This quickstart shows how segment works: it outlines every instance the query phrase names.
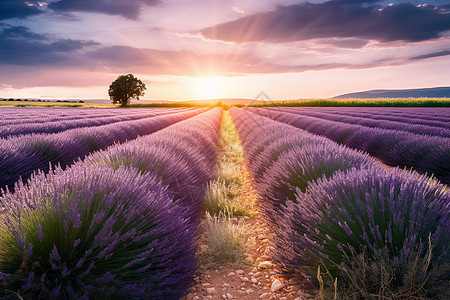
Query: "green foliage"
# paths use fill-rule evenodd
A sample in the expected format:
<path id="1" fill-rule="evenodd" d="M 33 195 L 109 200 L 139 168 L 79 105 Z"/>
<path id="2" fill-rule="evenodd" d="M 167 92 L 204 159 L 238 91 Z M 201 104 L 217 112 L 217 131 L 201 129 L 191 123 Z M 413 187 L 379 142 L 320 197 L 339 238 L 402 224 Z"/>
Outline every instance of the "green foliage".
<path id="1" fill-rule="evenodd" d="M 235 127 L 228 111 L 225 111 L 222 120 L 219 142 L 219 149 L 221 149 L 221 153 L 218 158 L 217 165 L 217 179 L 209 183 L 205 194 L 204 207 L 209 213 L 217 215 L 224 214 L 231 216 L 247 216 L 251 215 L 249 208 L 243 201 L 243 195 L 244 175 L 242 167 L 244 163 L 243 154 L 243 150 Z"/>
<path id="2" fill-rule="evenodd" d="M 205 232 L 205 236 L 208 242 L 209 247 L 209 251 L 214 258 L 218 261 L 237 261 L 242 258 L 245 251 L 245 229 L 243 224 L 233 224 L 232 220 L 228 217 L 226 215 L 220 214 L 216 216 L 211 216 L 207 211 L 205 224 L 206 228 Z"/>
<path id="3" fill-rule="evenodd" d="M 225 104 L 220 101 L 213 104 L 211 103 L 187 102 L 136 104 L 129 105 L 132 107 L 222 107 L 223 111 L 227 111 L 229 107 L 244 107 L 248 106 L 253 107 L 450 107 L 450 98 L 374 98 L 372 99 L 305 99 L 282 101 L 273 101 L 262 104 L 251 104 L 247 105 L 243 104 L 235 104 L 229 105 Z"/>
<path id="4" fill-rule="evenodd" d="M 120 75 L 109 87 L 108 93 L 113 104 L 117 104 L 118 103 L 124 106 L 128 104 L 131 98 L 135 98 L 139 100 L 139 97 L 144 95 L 144 91 L 146 88 L 145 84 L 140 80 L 135 77 L 131 74 L 126 75 Z"/>
<path id="5" fill-rule="evenodd" d="M 236 188 L 234 188 L 220 178 L 219 180 L 214 180 L 209 183 L 205 193 L 204 205 L 204 209 L 209 213 L 214 215 L 218 215 L 222 214 L 232 216 L 249 216 L 250 214 L 247 209 L 237 202 L 236 199 L 239 195 L 241 191 Z"/>
<path id="6" fill-rule="evenodd" d="M 215 215 L 226 210 L 227 202 L 227 194 L 226 187 L 224 182 L 214 180 L 214 181 L 209 182 L 208 186 L 205 193 L 204 203 L 204 207 L 206 211 L 210 213 Z"/>
<path id="7" fill-rule="evenodd" d="M 0 299 L 27 299 L 96 299 L 100 297 L 107 299 L 179 299 L 189 289 L 197 264 L 194 255 L 196 249 L 194 245 L 196 233 L 193 226 L 185 221 L 185 210 L 173 202 L 171 194 L 155 175 L 140 175 L 138 169 L 121 167 L 115 170 L 108 166 L 94 165 L 76 165 L 65 171 L 59 168 L 48 174 L 38 173 L 25 185 L 19 185 L 15 195 L 6 191 L 0 198 Z"/>
<path id="8" fill-rule="evenodd" d="M 445 278 L 445 275 L 449 268 L 449 263 L 445 260 L 438 264 L 432 264 L 433 257 L 432 253 L 433 247 L 431 240 L 431 235 L 429 235 L 428 242 L 428 247 L 422 251 L 418 251 L 418 249 L 412 249 L 409 253 L 398 260 L 397 264 L 393 264 L 388 252 L 386 248 L 376 250 L 373 255 L 363 252 L 359 254 L 351 254 L 345 257 L 343 261 L 339 266 L 341 273 L 339 281 L 341 284 L 337 285 L 337 278 L 332 276 L 325 267 L 325 277 L 318 279 L 320 287 L 315 299 L 332 299 L 333 294 L 335 299 L 418 299 L 429 299 L 431 294 L 432 299 L 449 299 L 450 295 L 450 291 L 445 283 L 439 278 Z M 399 275 L 398 268 L 401 268 L 402 284 L 395 284 L 396 279 Z"/>
<path id="9" fill-rule="evenodd" d="M 305 192 L 297 191 L 296 203 L 289 201 L 278 221 L 280 226 L 276 228 L 274 261 L 284 265 L 286 273 L 308 285 L 314 283 L 314 277 L 317 266 L 324 267 L 330 277 L 329 284 L 338 278 L 340 292 L 344 295 L 343 299 L 427 299 L 442 294 L 438 287 L 448 284 L 448 230 L 449 218 L 448 205 L 450 197 L 444 186 L 430 181 L 425 177 L 399 169 L 385 169 L 373 167 L 366 169 L 353 169 L 347 172 L 337 171 L 331 179 L 323 179 L 311 184 Z"/>

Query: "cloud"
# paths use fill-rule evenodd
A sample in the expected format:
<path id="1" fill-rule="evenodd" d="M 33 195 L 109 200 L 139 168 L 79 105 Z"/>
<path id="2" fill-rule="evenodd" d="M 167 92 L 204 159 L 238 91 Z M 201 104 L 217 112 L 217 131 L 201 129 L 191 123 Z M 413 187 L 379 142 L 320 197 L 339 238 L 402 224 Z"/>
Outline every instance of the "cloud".
<path id="1" fill-rule="evenodd" d="M 286 68 L 275 64 L 267 62 L 251 54 L 216 54 L 212 53 L 206 54 L 198 54 L 187 50 L 177 51 L 146 49 L 135 48 L 126 46 L 113 46 L 111 47 L 105 47 L 91 52 L 86 55 L 90 60 L 107 68 L 127 72 L 126 70 L 131 70 L 130 72 L 142 73 L 150 75 L 165 75 L 198 76 L 215 75 L 219 74 L 228 76 L 241 74 L 275 72 L 283 72 Z"/>
<path id="2" fill-rule="evenodd" d="M 233 11 L 240 15 L 245 15 L 246 13 L 243 9 L 237 6 L 233 6 L 232 9 Z"/>
<path id="3" fill-rule="evenodd" d="M 68 86 L 98 83 L 90 78 L 89 83 L 80 76 L 77 80 L 68 79 L 78 74 L 87 73 L 110 74 L 133 73 L 155 76 L 162 75 L 189 76 L 206 76 L 210 75 L 235 76 L 250 74 L 270 74 L 295 73 L 336 69 L 363 69 L 406 64 L 416 61 L 450 54 L 448 50 L 407 57 L 389 57 L 373 60 L 367 59 L 358 63 L 341 61 L 332 61 L 317 63 L 312 59 L 310 64 L 282 63 L 256 55 L 251 52 L 235 53 L 205 53 L 201 54 L 186 50 L 173 51 L 169 50 L 160 50 L 122 46 L 105 46 L 91 41 L 67 39 L 54 39 L 48 35 L 38 34 L 23 26 L 0 25 L 0 67 L 3 71 L 0 77 L 0 84 L 7 84 L 14 87 L 45 86 Z M 323 41 L 329 44 L 337 41 L 332 39 Z M 360 42 L 349 39 L 348 43 L 352 44 Z"/>
<path id="4" fill-rule="evenodd" d="M 97 44 L 97 43 L 90 41 L 66 39 L 58 39 L 54 40 L 45 35 L 33 33 L 29 28 L 22 26 L 16 26 L 2 25 L 3 28 L 0 27 L 0 57 L 0 64 L 15 65 L 37 65 L 61 63 L 66 63 L 72 59 L 72 54 L 78 50 Z"/>
<path id="5" fill-rule="evenodd" d="M 328 45 L 340 48 L 353 49 L 358 49 L 362 48 L 367 45 L 370 42 L 366 40 L 356 39 L 339 39 L 333 38 L 335 39 L 320 39 L 318 42 L 319 44 Z"/>
<path id="6" fill-rule="evenodd" d="M 115 78 L 102 72 L 93 71 L 74 66 L 70 66 L 48 65 L 44 67 L 40 66 L 22 66 L 2 65 L 0 75 L 0 89 L 9 86 L 9 88 L 18 89 L 48 87 L 86 88 L 96 86 L 100 86 L 110 84 L 111 80 Z"/>
<path id="7" fill-rule="evenodd" d="M 0 20 L 10 19 L 17 18 L 24 18 L 42 13 L 44 12 L 40 9 L 40 5 L 35 1 L 31 1 L 9 0 L 0 0 Z"/>
<path id="8" fill-rule="evenodd" d="M 211 76 L 215 75 L 228 76 L 238 76 L 248 74 L 268 74 L 297 73 L 309 71 L 318 71 L 336 69 L 362 69 L 386 66 L 402 65 L 411 62 L 411 59 L 406 58 L 384 58 L 366 62 L 358 63 L 339 62 L 302 64 L 295 65 L 279 64 L 270 62 L 251 53 L 231 54 L 199 54 L 189 51 L 174 51 L 147 49 L 142 49 L 124 46 L 113 46 L 111 47 L 104 47 L 87 53 L 84 57 L 88 60 L 90 65 L 105 69 L 111 72 L 126 73 L 137 73 L 156 76 L 161 75 L 196 76 Z M 423 59 L 428 58 L 424 56 Z"/>
<path id="9" fill-rule="evenodd" d="M 143 6 L 155 6 L 160 4 L 160 0 L 86 0 L 61 0 L 51 3 L 47 6 L 55 11 L 70 12 L 90 12 L 122 16 L 129 19 L 137 19 Z"/>
<path id="10" fill-rule="evenodd" d="M 450 51 L 449 50 L 445 50 L 443 51 L 435 52 L 422 55 L 411 57 L 410 60 L 420 60 L 430 58 L 432 58 L 446 56 L 450 55 Z"/>
<path id="11" fill-rule="evenodd" d="M 4 41 L 5 42 L 4 46 L 7 42 L 7 40 L 43 40 L 47 39 L 44 35 L 40 34 L 37 34 L 31 31 L 28 27 L 22 26 L 13 26 L 4 24 L 0 24 L 0 28 L 3 27 L 2 31 L 0 32 L 0 36 Z"/>
<path id="12" fill-rule="evenodd" d="M 119 46 L 110 46 L 90 51 L 83 56 L 88 64 L 96 68 L 101 68 L 111 73 L 136 73 L 154 76 L 164 75 L 187 76 L 237 76 L 253 74 L 269 74 L 298 73 L 310 71 L 319 71 L 337 69 L 367 69 L 388 66 L 396 66 L 409 64 L 413 62 L 439 56 L 450 55 L 450 51 L 444 51 L 412 56 L 407 55 L 398 57 L 387 55 L 381 58 L 368 58 L 357 63 L 352 61 L 343 61 L 319 62 L 311 59 L 311 63 L 293 64 L 284 64 L 258 56 L 250 52 L 222 54 L 216 53 L 208 53 L 200 54 L 186 50 L 178 51 L 160 50 Z"/>
<path id="13" fill-rule="evenodd" d="M 279 6 L 273 11 L 257 13 L 243 17 L 237 20 L 220 24 L 206 28 L 200 31 L 203 36 L 209 39 L 237 42 L 267 41 L 276 43 L 305 40 L 317 38 L 352 38 L 376 40 L 380 42 L 400 41 L 415 42 L 438 38 L 442 32 L 450 30 L 450 14 L 447 8 L 443 6 L 422 5 L 418 6 L 406 2 L 392 5 L 384 6 L 379 5 L 377 0 L 369 1 L 339 0 L 334 0 L 321 3 L 304 3 L 287 6 Z"/>

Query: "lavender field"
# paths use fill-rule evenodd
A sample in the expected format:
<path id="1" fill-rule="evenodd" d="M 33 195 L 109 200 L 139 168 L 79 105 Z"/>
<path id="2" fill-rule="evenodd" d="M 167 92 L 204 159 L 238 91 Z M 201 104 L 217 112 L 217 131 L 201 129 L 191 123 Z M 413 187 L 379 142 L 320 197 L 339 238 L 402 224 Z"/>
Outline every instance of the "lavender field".
<path id="1" fill-rule="evenodd" d="M 221 176 L 218 168 L 228 136 L 233 134 L 242 146 L 244 162 L 257 195 L 257 211 L 272 232 L 270 258 L 290 284 L 318 299 L 448 299 L 450 274 L 449 238 L 450 228 L 450 108 L 297 107 L 243 108 L 156 108 L 0 108 L 0 299 L 169 299 L 190 299 L 201 262 L 198 252 L 207 206 L 204 199 L 211 197 L 211 182 Z M 229 175 L 235 182 L 243 180 L 237 172 Z M 232 209 L 223 209 L 231 215 Z"/>

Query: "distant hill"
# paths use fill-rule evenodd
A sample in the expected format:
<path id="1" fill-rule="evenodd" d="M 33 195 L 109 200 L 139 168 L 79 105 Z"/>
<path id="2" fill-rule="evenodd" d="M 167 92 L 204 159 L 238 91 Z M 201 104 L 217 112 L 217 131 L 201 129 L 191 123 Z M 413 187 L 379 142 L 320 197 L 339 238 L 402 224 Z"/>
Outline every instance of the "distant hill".
<path id="1" fill-rule="evenodd" d="M 433 98 L 450 98 L 450 87 L 438 87 L 434 88 L 409 89 L 397 90 L 373 90 L 351 93 L 341 95 L 333 97 L 332 99 L 362 98 L 418 98 L 422 97 Z"/>

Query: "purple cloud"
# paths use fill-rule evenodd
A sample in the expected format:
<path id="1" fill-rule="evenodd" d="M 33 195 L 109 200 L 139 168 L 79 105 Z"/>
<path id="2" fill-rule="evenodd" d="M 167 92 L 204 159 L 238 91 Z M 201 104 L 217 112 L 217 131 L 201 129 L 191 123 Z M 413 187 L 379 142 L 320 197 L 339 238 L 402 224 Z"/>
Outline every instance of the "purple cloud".
<path id="1" fill-rule="evenodd" d="M 66 39 L 60 39 L 54 40 L 45 35 L 33 33 L 29 28 L 22 26 L 13 26 L 3 25 L 4 27 L 0 32 L 0 64 L 15 65 L 41 65 L 59 63 L 63 63 L 72 59 L 69 54 L 88 46 L 97 45 L 97 43 L 90 41 Z"/>
<path id="2" fill-rule="evenodd" d="M 215 75 L 232 76 L 247 74 L 257 74 L 294 73 L 335 69 L 364 69 L 383 66 L 402 65 L 418 60 L 448 55 L 450 51 L 443 51 L 424 54 L 408 58 L 387 58 L 361 63 L 338 62 L 302 64 L 283 64 L 269 61 L 252 53 L 232 53 L 228 54 L 212 53 L 201 54 L 185 50 L 176 51 L 139 48 L 124 46 L 105 46 L 91 41 L 67 39 L 54 39 L 50 36 L 35 33 L 28 28 L 23 26 L 1 25 L 0 30 L 0 65 L 2 69 L 10 70 L 0 77 L 0 84 L 7 84 L 12 86 L 25 85 L 23 72 L 24 68 L 41 72 L 48 70 L 57 70 L 66 68 L 80 72 L 88 70 L 105 70 L 116 73 L 137 73 L 149 75 L 164 75 L 197 76 Z M 52 77 L 52 85 L 58 85 L 62 78 L 59 71 L 55 71 L 57 75 Z M 350 46 L 359 46 L 357 41 L 349 40 Z M 333 44 L 334 40 L 324 41 Z M 14 66 L 20 66 L 15 72 Z M 32 79 L 28 84 L 38 79 Z"/>
<path id="3" fill-rule="evenodd" d="M 319 42 L 320 44 L 334 46 L 334 47 L 350 49 L 358 49 L 362 48 L 367 45 L 370 42 L 366 40 L 356 39 L 321 39 Z"/>
<path id="4" fill-rule="evenodd" d="M 287 6 L 279 6 L 273 11 L 258 13 L 243 17 L 237 20 L 220 24 L 201 30 L 201 34 L 209 39 L 238 42 L 265 41 L 277 43 L 312 39 L 317 38 L 346 38 L 369 39 L 377 40 L 381 42 L 400 41 L 415 42 L 438 38 L 442 32 L 450 30 L 450 14 L 446 6 L 438 6 L 427 5 L 417 6 L 406 2 L 383 7 L 372 1 L 334 0 L 322 3 L 305 3 Z"/>
<path id="5" fill-rule="evenodd" d="M 43 12 L 38 6 L 34 5 L 37 1 L 29 1 L 7 0 L 0 0 L 0 20 L 10 19 L 17 18 L 26 18 L 26 17 L 39 14 Z M 30 5 L 26 4 L 30 2 Z"/>
<path id="6" fill-rule="evenodd" d="M 189 51 L 174 51 L 136 48 L 123 46 L 113 46 L 111 47 L 105 47 L 91 51 L 84 56 L 88 63 L 92 66 L 107 68 L 116 72 L 132 72 L 153 75 L 165 75 L 198 76 L 212 75 L 235 76 L 245 74 L 265 74 L 296 73 L 310 71 L 316 71 L 336 69 L 361 69 L 376 68 L 382 66 L 390 66 L 403 65 L 408 63 L 415 59 L 425 59 L 436 56 L 435 54 L 425 54 L 421 57 L 411 58 L 385 58 L 363 63 L 347 63 L 343 62 L 325 63 L 316 63 L 297 65 L 289 65 L 273 63 L 250 53 L 232 54 L 219 54 L 215 53 L 203 54 L 199 54 Z"/>
<path id="7" fill-rule="evenodd" d="M 413 57 L 410 58 L 410 60 L 420 60 L 430 58 L 432 58 L 446 56 L 450 55 L 450 50 L 442 50 L 444 51 L 440 51 L 426 54 Z"/>
<path id="8" fill-rule="evenodd" d="M 117 0 L 113 1 L 109 0 L 60 0 L 49 4 L 49 8 L 56 11 L 71 12 L 92 12 L 113 15 L 118 15 L 130 19 L 137 19 L 143 6 L 155 6 L 160 4 L 160 0 Z"/>

